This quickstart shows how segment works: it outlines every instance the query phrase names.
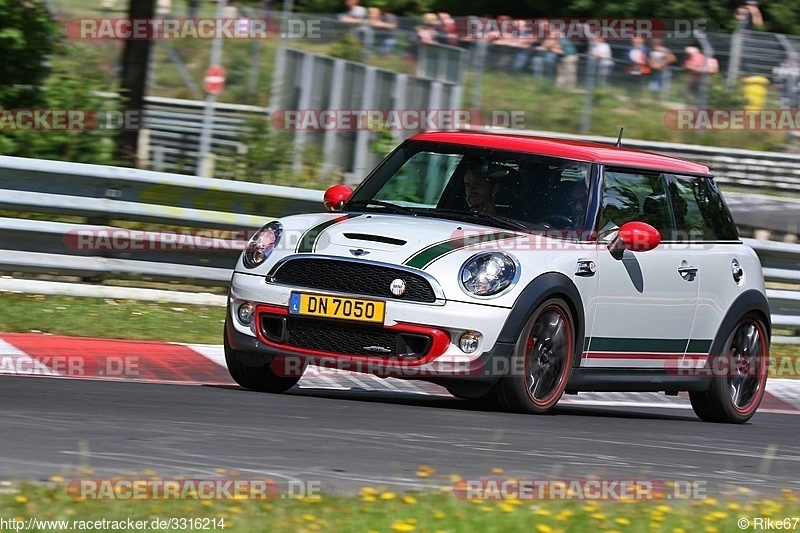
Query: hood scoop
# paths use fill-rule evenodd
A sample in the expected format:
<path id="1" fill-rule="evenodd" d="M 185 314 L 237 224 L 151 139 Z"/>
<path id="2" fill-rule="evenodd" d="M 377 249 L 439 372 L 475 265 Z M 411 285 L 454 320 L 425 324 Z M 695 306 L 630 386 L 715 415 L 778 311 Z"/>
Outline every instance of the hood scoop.
<path id="1" fill-rule="evenodd" d="M 343 233 L 343 236 L 348 239 L 353 240 L 365 241 L 382 243 L 397 246 L 402 246 L 408 243 L 407 241 L 399 239 L 378 235 L 374 235 L 359 233 Z"/>

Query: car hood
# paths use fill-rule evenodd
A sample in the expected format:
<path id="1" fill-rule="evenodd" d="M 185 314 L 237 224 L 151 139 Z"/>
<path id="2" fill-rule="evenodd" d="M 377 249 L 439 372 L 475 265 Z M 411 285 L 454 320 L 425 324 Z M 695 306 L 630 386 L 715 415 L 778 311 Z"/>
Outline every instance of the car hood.
<path id="1" fill-rule="evenodd" d="M 477 245 L 495 239 L 513 239 L 524 235 L 512 231 L 428 217 L 412 217 L 403 215 L 371 214 L 349 214 L 322 221 L 309 229 L 308 235 L 315 238 L 312 246 L 310 237 L 300 242 L 296 252 L 345 257 L 359 257 L 375 261 L 411 266 L 417 268 L 424 268 L 440 257 L 453 251 Z"/>

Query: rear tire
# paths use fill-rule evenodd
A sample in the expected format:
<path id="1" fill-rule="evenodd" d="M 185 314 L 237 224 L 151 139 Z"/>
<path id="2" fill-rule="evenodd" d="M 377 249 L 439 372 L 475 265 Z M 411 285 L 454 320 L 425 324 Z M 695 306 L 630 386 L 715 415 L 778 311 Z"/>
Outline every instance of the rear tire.
<path id="1" fill-rule="evenodd" d="M 234 350 L 230 347 L 226 333 L 224 343 L 225 360 L 230 374 L 236 383 L 247 389 L 259 392 L 274 393 L 282 393 L 293 387 L 299 380 L 302 375 L 288 377 L 280 376 L 273 371 L 271 361 L 261 362 L 255 355 Z"/>
<path id="2" fill-rule="evenodd" d="M 517 412 L 536 414 L 544 414 L 550 412 L 564 393 L 572 368 L 575 355 L 575 325 L 568 304 L 561 298 L 551 298 L 538 306 L 526 323 L 519 336 L 510 359 L 510 368 L 508 373 L 499 380 L 493 391 L 494 399 L 501 408 Z"/>
<path id="3" fill-rule="evenodd" d="M 763 397 L 767 378 L 769 362 L 769 341 L 766 333 L 767 329 L 760 317 L 754 313 L 749 313 L 739 320 L 727 338 L 719 355 L 712 355 L 709 360 L 712 373 L 712 381 L 708 392 L 690 392 L 691 405 L 698 417 L 708 422 L 744 424 L 754 415 Z"/>

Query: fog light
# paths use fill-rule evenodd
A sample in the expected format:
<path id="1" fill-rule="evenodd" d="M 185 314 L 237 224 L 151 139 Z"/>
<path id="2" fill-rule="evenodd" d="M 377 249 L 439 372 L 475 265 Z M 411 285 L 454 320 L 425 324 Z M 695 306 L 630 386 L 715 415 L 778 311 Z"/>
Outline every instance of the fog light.
<path id="1" fill-rule="evenodd" d="M 473 332 L 469 331 L 461 335 L 459 342 L 459 346 L 461 350 L 465 353 L 469 354 L 477 351 L 479 338 L 477 334 Z"/>
<path id="2" fill-rule="evenodd" d="M 239 319 L 243 324 L 247 325 L 251 324 L 254 318 L 254 308 L 253 304 L 249 302 L 245 302 L 239 307 L 238 311 L 238 315 Z"/>

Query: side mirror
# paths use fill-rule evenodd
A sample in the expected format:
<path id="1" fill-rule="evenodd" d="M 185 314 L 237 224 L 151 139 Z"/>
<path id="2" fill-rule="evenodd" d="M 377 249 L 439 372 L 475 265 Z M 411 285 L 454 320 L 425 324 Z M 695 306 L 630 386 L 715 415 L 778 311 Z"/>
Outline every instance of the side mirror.
<path id="1" fill-rule="evenodd" d="M 324 195 L 324 206 L 330 211 L 335 211 L 339 210 L 352 194 L 352 189 L 346 185 L 336 185 L 327 189 Z"/>
<path id="2" fill-rule="evenodd" d="M 633 221 L 624 224 L 619 229 L 615 238 L 609 243 L 608 247 L 611 252 L 621 252 L 626 249 L 633 251 L 642 252 L 648 251 L 657 247 L 661 242 L 661 236 L 657 229 L 649 224 L 643 222 Z"/>

